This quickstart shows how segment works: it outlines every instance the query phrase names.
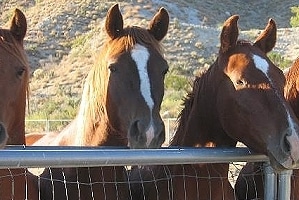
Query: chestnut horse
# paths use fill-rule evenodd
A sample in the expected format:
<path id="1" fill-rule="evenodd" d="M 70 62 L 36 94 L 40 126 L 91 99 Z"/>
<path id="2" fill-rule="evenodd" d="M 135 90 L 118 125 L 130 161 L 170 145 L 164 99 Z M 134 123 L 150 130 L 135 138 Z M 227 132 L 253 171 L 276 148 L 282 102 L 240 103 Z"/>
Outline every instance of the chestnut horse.
<path id="1" fill-rule="evenodd" d="M 167 10 L 162 7 L 151 20 L 148 29 L 135 26 L 124 28 L 122 15 L 117 4 L 109 9 L 106 19 L 105 28 L 109 38 L 104 44 L 98 57 L 98 61 L 88 74 L 84 87 L 79 112 L 76 118 L 67 128 L 57 135 L 54 141 L 47 143 L 51 145 L 105 146 L 120 146 L 134 148 L 157 148 L 163 144 L 165 137 L 165 127 L 159 112 L 164 93 L 164 78 L 169 66 L 163 56 L 163 50 L 160 43 L 168 31 L 169 17 Z M 89 168 L 46 169 L 40 177 L 41 196 L 43 200 L 51 199 L 102 199 L 129 199 L 129 193 L 125 167 L 93 167 Z M 35 143 L 40 145 L 49 138 L 43 138 Z"/>
<path id="2" fill-rule="evenodd" d="M 235 14 L 225 21 L 220 38 L 220 48 L 218 58 L 203 75 L 195 80 L 192 91 L 184 101 L 184 107 L 178 119 L 179 124 L 171 145 L 182 147 L 235 147 L 238 140 L 256 152 L 268 155 L 272 165 L 276 169 L 293 168 L 299 157 L 297 149 L 299 142 L 298 132 L 299 128 L 297 120 L 283 96 L 284 76 L 281 70 L 272 63 L 266 55 L 275 46 L 276 38 L 276 24 L 271 18 L 267 26 L 253 44 L 246 41 L 238 40 L 238 29 L 237 22 L 239 17 Z M 235 198 L 233 189 L 228 180 L 229 163 L 221 164 L 205 164 L 159 166 L 133 168 L 130 175 L 131 186 L 134 199 L 143 199 L 150 200 L 163 199 L 180 200 L 193 199 L 204 200 L 208 199 L 215 200 L 231 200 Z"/>
<path id="3" fill-rule="evenodd" d="M 6 141 L 6 135 L 2 126 L 3 124 L 6 128 L 8 137 L 7 142 L 8 145 L 25 145 L 25 116 L 26 104 L 29 87 L 29 66 L 27 56 L 24 49 L 23 43 L 27 28 L 27 24 L 25 15 L 20 10 L 16 9 L 10 25 L 10 29 L 0 29 L 0 119 L 1 123 L 0 130 L 0 138 L 1 148 Z M 0 169 L 0 189 L 1 199 L 8 200 L 15 199 L 19 200 L 30 199 L 37 199 L 37 192 L 34 183 L 34 176 L 29 173 L 26 169 Z"/>
<path id="4" fill-rule="evenodd" d="M 242 169 L 236 182 L 236 193 L 239 199 L 253 199 L 257 198 L 262 200 L 264 196 L 264 184 L 263 177 L 264 173 L 262 163 L 247 163 Z M 288 101 L 296 116 L 299 120 L 299 56 L 285 74 L 286 82 L 284 89 L 284 95 L 287 101 Z M 293 173 L 291 180 L 291 200 L 299 200 L 299 189 L 298 191 L 299 183 L 299 170 L 294 168 Z"/>

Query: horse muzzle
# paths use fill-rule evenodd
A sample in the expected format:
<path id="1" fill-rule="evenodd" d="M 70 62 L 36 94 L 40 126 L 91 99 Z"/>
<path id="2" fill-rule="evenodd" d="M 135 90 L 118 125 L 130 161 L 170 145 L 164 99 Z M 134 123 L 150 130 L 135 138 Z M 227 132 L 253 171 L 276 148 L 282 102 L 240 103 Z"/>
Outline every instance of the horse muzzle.
<path id="1" fill-rule="evenodd" d="M 288 129 L 284 131 L 280 139 L 280 143 L 276 146 L 277 145 L 274 145 L 269 148 L 268 147 L 270 161 L 276 170 L 285 169 L 291 169 L 298 168 L 299 166 L 299 138 L 296 131 L 292 128 L 288 128 Z"/>
<path id="2" fill-rule="evenodd" d="M 149 125 L 145 126 L 142 121 L 137 120 L 133 123 L 130 128 L 129 133 L 129 147 L 134 149 L 139 148 L 159 148 L 163 143 L 165 139 L 165 128 L 164 124 L 162 120 L 160 122 L 152 123 L 152 121 Z"/>
<path id="3" fill-rule="evenodd" d="M 284 166 L 288 169 L 298 168 L 299 166 L 299 139 L 298 135 L 294 132 L 289 131 L 284 137 L 284 139 L 281 146 L 282 146 L 282 148 L 289 156 L 289 158 L 283 163 L 283 167 Z"/>

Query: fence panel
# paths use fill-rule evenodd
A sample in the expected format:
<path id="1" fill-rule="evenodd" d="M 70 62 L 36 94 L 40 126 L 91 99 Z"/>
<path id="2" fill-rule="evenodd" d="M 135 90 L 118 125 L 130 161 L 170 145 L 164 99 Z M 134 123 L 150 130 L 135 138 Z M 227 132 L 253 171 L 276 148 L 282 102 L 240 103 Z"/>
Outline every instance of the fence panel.
<path id="1" fill-rule="evenodd" d="M 7 146 L 6 149 L 0 151 L 0 169 L 51 167 L 75 167 L 118 166 L 147 165 L 163 165 L 186 164 L 213 163 L 251 162 L 269 162 L 268 158 L 264 155 L 251 153 L 247 148 L 200 148 L 177 148 L 145 149 L 129 149 L 105 147 L 67 147 L 63 146 L 57 147 L 49 146 L 45 147 L 31 146 Z M 265 188 L 267 191 L 265 196 L 265 200 L 275 199 L 282 200 L 286 200 L 290 199 L 290 182 L 291 170 L 282 171 L 279 175 L 278 192 L 276 192 L 275 172 L 269 166 L 265 168 L 268 173 L 268 179 L 266 175 L 266 184 Z"/>
<path id="2" fill-rule="evenodd" d="M 145 149 L 129 149 L 106 147 L 82 147 L 60 146 L 7 146 L 6 149 L 0 151 L 0 168 L 39 167 L 82 167 L 105 166 L 116 166 L 139 165 L 160 165 L 183 164 L 216 163 L 245 162 L 261 162 L 268 161 L 268 158 L 264 155 L 251 153 L 247 148 L 177 148 Z"/>

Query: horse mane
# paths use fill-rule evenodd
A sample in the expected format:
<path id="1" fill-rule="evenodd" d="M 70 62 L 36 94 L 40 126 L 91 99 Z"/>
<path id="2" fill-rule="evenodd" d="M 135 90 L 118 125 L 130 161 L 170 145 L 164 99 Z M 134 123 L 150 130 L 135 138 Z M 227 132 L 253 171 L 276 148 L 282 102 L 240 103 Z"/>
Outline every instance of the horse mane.
<path id="1" fill-rule="evenodd" d="M 14 56 L 18 61 L 20 61 L 23 66 L 26 70 L 25 71 L 25 83 L 26 87 L 24 87 L 24 92 L 26 95 L 26 100 L 23 101 L 26 102 L 27 102 L 27 108 L 29 108 L 29 73 L 30 69 L 28 59 L 25 51 L 23 47 L 24 46 L 19 44 L 21 43 L 17 41 L 9 30 L 5 29 L 0 29 L 0 48 L 2 48 L 6 50 L 9 54 Z"/>
<path id="2" fill-rule="evenodd" d="M 183 108 L 179 114 L 176 121 L 177 123 L 177 127 L 176 132 L 170 143 L 172 145 L 178 145 L 185 137 L 186 131 L 185 131 L 190 113 L 193 106 L 195 100 L 197 99 L 200 92 L 207 76 L 207 72 L 210 70 L 204 70 L 203 72 L 197 75 L 196 76 L 193 82 L 192 90 L 188 92 L 187 96 L 183 99 L 183 105 L 182 103 Z"/>
<path id="3" fill-rule="evenodd" d="M 96 146 L 107 137 L 108 129 L 113 129 L 109 124 L 106 107 L 106 100 L 109 76 L 110 72 L 108 68 L 109 63 L 109 59 L 115 57 L 122 52 L 132 50 L 137 43 L 147 47 L 155 48 L 163 57 L 163 49 L 161 45 L 148 30 L 139 27 L 133 26 L 124 29 L 122 35 L 114 39 L 108 38 L 103 45 L 95 63 L 89 73 L 86 79 L 83 90 L 81 102 L 77 118 L 77 132 L 75 141 L 75 145 L 83 146 L 88 145 Z M 95 133 L 96 130 L 101 130 L 101 133 Z"/>
<path id="4" fill-rule="evenodd" d="M 289 69 L 288 73 L 287 74 L 288 79 L 292 80 L 296 80 L 297 76 L 298 78 L 299 70 L 299 58 L 298 56 L 292 65 Z"/>
<path id="5" fill-rule="evenodd" d="M 237 41 L 237 45 L 247 45 L 251 46 L 252 44 L 252 42 L 242 39 Z"/>
<path id="6" fill-rule="evenodd" d="M 298 102 L 298 96 L 297 81 L 299 74 L 299 57 L 298 57 L 291 66 L 290 68 L 289 66 L 287 73 L 286 71 L 285 76 L 286 80 L 284 88 L 284 93 L 285 97 L 293 108 L 294 111 L 296 115 L 299 115 Z"/>

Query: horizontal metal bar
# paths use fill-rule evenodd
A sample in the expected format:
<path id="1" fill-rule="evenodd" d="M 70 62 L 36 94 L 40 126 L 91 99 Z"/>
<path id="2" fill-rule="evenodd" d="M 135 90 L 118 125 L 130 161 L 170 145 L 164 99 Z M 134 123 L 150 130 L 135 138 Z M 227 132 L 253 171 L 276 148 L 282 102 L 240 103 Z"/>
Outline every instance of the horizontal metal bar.
<path id="1" fill-rule="evenodd" d="M 268 157 L 264 155 L 251 153 L 247 148 L 172 148 L 150 149 L 133 149 L 109 147 L 102 148 L 98 147 L 83 147 L 39 146 L 9 146 L 0 151 L 0 168 L 18 168 L 22 167 L 26 168 L 39 167 L 72 167 L 115 166 L 138 165 L 157 165 L 210 163 L 247 162 L 245 161 L 256 162 L 268 161 Z"/>

